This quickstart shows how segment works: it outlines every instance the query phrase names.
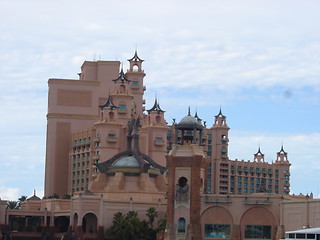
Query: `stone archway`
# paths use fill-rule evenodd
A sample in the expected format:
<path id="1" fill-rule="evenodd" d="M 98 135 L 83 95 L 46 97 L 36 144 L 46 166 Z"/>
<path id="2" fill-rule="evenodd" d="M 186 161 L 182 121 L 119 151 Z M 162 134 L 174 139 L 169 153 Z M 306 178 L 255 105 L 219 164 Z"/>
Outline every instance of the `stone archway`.
<path id="1" fill-rule="evenodd" d="M 97 221 L 98 223 L 97 216 L 95 214 L 91 213 L 86 213 L 88 214 L 85 214 L 82 220 L 82 229 L 84 233 L 96 233 L 97 231 Z"/>
<path id="2" fill-rule="evenodd" d="M 258 206 L 260 207 L 253 207 L 247 210 L 242 216 L 240 221 L 240 225 L 241 239 L 274 239 L 277 229 L 276 229 L 279 224 L 276 218 L 272 212 L 266 208 Z"/>
<path id="3" fill-rule="evenodd" d="M 235 234 L 236 234 L 236 230 L 234 226 L 234 221 L 232 216 L 229 211 L 225 208 L 220 206 L 214 206 L 206 209 L 201 215 L 201 219 L 202 237 L 207 238 L 229 238 L 233 239 Z"/>

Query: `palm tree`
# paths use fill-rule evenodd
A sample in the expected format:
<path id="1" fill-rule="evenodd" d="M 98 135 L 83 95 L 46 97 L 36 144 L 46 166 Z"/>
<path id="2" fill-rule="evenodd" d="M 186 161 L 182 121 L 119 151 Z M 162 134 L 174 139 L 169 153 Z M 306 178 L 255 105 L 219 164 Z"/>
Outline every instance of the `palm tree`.
<path id="1" fill-rule="evenodd" d="M 21 202 L 22 202 L 26 201 L 28 196 L 23 195 L 19 198 L 18 199 L 18 206 L 19 210 L 21 206 Z"/>
<path id="2" fill-rule="evenodd" d="M 153 229 L 153 223 L 155 219 L 158 215 L 158 214 L 155 208 L 153 207 L 151 207 L 147 209 L 147 211 L 146 215 L 149 219 L 149 224 L 150 222 L 151 229 Z"/>
<path id="3" fill-rule="evenodd" d="M 19 207 L 19 205 L 17 201 L 7 201 L 6 206 L 7 209 L 18 209 Z"/>

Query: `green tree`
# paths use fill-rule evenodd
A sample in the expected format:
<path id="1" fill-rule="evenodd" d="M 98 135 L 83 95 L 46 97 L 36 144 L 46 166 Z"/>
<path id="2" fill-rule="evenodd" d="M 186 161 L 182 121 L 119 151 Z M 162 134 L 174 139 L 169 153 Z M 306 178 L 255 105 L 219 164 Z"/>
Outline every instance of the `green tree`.
<path id="1" fill-rule="evenodd" d="M 164 231 L 166 227 L 166 218 L 163 218 L 159 220 L 158 223 L 158 229 L 156 230 L 160 231 Z"/>
<path id="2" fill-rule="evenodd" d="M 147 211 L 146 215 L 149 219 L 149 224 L 150 222 L 151 229 L 153 229 L 153 224 L 155 219 L 158 215 L 158 214 L 155 208 L 153 207 L 151 207 L 147 209 Z"/>
<path id="3" fill-rule="evenodd" d="M 18 206 L 19 210 L 21 207 L 21 203 L 25 201 L 26 201 L 28 196 L 23 195 L 19 198 L 18 199 Z"/>

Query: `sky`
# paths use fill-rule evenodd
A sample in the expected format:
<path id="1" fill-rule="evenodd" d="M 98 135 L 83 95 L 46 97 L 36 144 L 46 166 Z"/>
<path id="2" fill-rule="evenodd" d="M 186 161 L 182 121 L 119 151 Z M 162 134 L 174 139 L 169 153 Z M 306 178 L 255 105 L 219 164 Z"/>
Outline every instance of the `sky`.
<path id="1" fill-rule="evenodd" d="M 174 118 L 178 121 L 187 114 L 188 107 L 211 127 L 215 116 L 221 108 L 229 126 L 229 159 L 251 160 L 259 147 L 265 155 L 265 161 L 270 163 L 276 159 L 276 154 L 283 145 L 291 165 L 291 193 L 297 194 L 314 192 L 315 196 L 320 196 L 320 124 L 320 0 L 264 1 L 218 0 L 182 1 L 173 0 L 153 1 L 114 1 L 80 0 L 34 1 L 2 0 L 0 4 L 0 193 L 0 199 L 17 200 L 21 195 L 32 196 L 35 189 L 38 196 L 43 197 L 44 180 L 48 78 L 78 79 L 81 65 L 86 60 L 117 60 L 122 62 L 125 69 L 129 66 L 127 61 L 137 48 L 139 57 L 145 60 L 143 67 L 146 74 L 144 85 L 148 86 L 145 95 L 147 109 L 151 108 L 157 95 L 168 124 Z"/>

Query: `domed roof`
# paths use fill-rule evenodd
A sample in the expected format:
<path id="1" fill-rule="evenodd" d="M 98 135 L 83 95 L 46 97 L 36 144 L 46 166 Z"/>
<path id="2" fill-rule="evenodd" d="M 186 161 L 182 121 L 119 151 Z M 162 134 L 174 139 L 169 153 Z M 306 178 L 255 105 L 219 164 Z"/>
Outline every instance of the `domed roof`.
<path id="1" fill-rule="evenodd" d="M 188 115 L 182 118 L 181 120 L 176 126 L 177 129 L 191 130 L 195 129 L 200 130 L 204 129 L 203 128 L 202 124 L 200 123 L 196 117 L 191 116 L 190 111 L 190 106 L 188 110 Z"/>
<path id="2" fill-rule="evenodd" d="M 37 195 L 36 197 L 36 192 L 34 189 L 34 195 L 27 199 L 28 200 L 41 200 Z"/>
<path id="3" fill-rule="evenodd" d="M 111 166 L 114 167 L 139 167 L 139 164 L 137 160 L 134 156 L 126 156 L 124 157 L 123 157 L 115 161 Z"/>

